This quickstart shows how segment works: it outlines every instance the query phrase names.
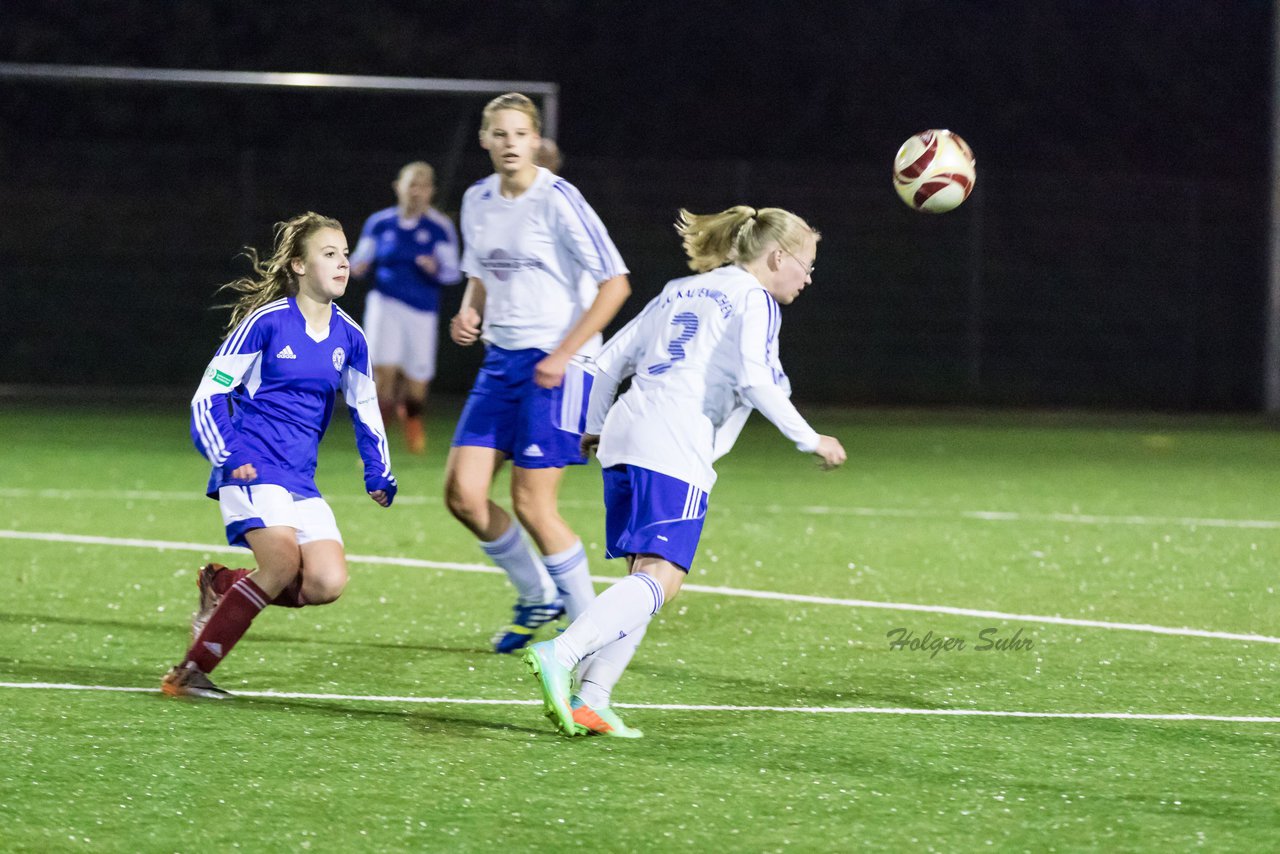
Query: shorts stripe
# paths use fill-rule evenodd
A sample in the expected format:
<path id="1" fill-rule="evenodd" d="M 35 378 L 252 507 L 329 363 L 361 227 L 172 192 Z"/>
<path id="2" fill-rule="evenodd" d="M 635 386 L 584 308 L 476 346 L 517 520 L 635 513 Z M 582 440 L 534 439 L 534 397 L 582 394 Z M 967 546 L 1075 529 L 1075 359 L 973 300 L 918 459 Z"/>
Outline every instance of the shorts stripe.
<path id="1" fill-rule="evenodd" d="M 703 514 L 699 511 L 702 498 L 705 494 L 702 490 L 690 483 L 681 519 L 697 519 Z"/>

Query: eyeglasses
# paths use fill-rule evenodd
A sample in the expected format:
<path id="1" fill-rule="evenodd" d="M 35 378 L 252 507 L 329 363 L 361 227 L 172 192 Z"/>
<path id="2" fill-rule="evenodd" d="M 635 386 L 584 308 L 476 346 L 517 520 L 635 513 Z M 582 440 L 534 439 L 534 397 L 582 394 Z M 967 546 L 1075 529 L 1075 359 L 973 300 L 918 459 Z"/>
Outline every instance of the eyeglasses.
<path id="1" fill-rule="evenodd" d="M 805 273 L 807 277 L 812 277 L 816 267 L 814 264 L 806 265 L 798 257 L 788 250 L 779 248 L 786 254 L 798 262 L 801 268 Z"/>

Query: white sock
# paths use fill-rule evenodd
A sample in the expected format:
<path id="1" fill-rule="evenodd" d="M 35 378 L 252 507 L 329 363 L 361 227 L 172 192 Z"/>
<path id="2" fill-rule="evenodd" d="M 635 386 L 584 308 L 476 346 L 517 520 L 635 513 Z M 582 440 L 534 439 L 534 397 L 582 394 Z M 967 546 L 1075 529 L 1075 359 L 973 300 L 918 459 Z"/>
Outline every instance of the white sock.
<path id="1" fill-rule="evenodd" d="M 519 524 L 513 520 L 510 526 L 497 540 L 490 542 L 480 541 L 480 547 L 492 561 L 504 570 L 517 591 L 520 605 L 534 605 L 550 603 L 556 598 L 556 588 L 545 568 L 523 536 L 523 532 Z"/>
<path id="2" fill-rule="evenodd" d="M 604 646 L 581 661 L 579 665 L 580 683 L 578 695 L 583 702 L 594 709 L 598 709 L 609 706 L 611 693 L 630 662 L 647 630 L 647 623 L 624 637 Z"/>
<path id="3" fill-rule="evenodd" d="M 590 579 L 588 561 L 580 539 L 572 547 L 556 554 L 544 556 L 542 560 L 565 605 L 567 615 L 570 621 L 577 618 L 595 598 L 595 593 Z"/>
<path id="4" fill-rule="evenodd" d="M 660 609 L 664 600 L 663 588 L 655 579 L 643 573 L 633 573 L 617 582 L 593 600 L 587 608 L 554 642 L 555 655 L 562 665 L 571 670 L 583 658 L 601 648 L 606 644 L 624 637 L 644 626 Z"/>

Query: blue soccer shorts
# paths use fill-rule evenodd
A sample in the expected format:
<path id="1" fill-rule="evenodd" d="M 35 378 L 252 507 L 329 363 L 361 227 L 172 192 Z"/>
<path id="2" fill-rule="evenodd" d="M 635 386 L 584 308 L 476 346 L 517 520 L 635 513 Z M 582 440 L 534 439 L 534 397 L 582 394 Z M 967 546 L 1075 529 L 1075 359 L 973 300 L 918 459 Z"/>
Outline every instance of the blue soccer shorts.
<path id="1" fill-rule="evenodd" d="M 603 470 L 606 517 L 606 558 L 617 558 L 635 554 L 655 554 L 687 572 L 690 568 L 701 537 L 708 505 L 708 494 L 697 487 L 676 478 L 634 465 L 616 465 Z"/>
<path id="2" fill-rule="evenodd" d="M 561 385 L 554 389 L 543 389 L 533 382 L 534 367 L 549 354 L 540 349 L 508 350 L 490 345 L 468 398 L 452 441 L 452 446 L 477 446 L 500 450 L 517 466 L 528 469 L 557 468 L 586 463 L 580 447 L 593 375 L 577 362 L 570 362 Z"/>

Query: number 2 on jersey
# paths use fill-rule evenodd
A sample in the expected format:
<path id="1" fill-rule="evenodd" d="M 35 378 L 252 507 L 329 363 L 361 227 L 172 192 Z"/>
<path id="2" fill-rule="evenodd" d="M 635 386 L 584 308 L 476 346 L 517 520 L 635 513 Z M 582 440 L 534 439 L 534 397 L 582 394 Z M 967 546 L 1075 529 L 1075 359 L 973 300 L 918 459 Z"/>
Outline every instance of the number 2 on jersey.
<path id="1" fill-rule="evenodd" d="M 699 320 L 697 315 L 691 312 L 682 312 L 671 318 L 671 325 L 681 327 L 681 331 L 672 338 L 667 344 L 667 350 L 672 359 L 657 363 L 648 367 L 646 372 L 652 375 L 658 375 L 666 372 L 677 362 L 686 358 L 684 347 L 695 335 L 699 326 Z"/>

